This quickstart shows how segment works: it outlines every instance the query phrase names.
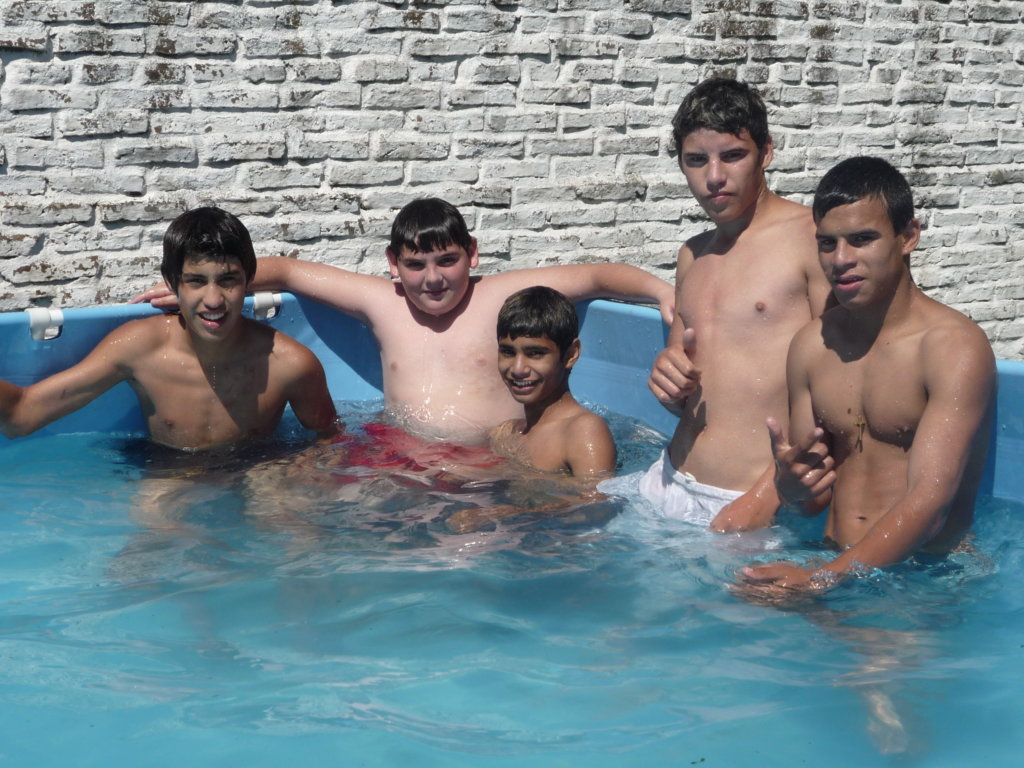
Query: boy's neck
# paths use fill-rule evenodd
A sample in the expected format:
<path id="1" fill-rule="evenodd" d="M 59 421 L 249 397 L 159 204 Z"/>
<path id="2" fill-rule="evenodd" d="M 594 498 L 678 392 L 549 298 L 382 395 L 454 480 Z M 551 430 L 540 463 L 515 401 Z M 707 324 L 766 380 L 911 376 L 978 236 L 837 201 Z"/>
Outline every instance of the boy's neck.
<path id="1" fill-rule="evenodd" d="M 762 183 L 761 188 L 753 204 L 739 216 L 727 222 L 721 222 L 716 225 L 714 240 L 725 250 L 732 246 L 741 236 L 748 229 L 771 216 L 776 203 L 781 199 L 767 188 L 766 182 L 762 176 Z"/>
<path id="2" fill-rule="evenodd" d="M 226 363 L 231 361 L 240 348 L 246 334 L 246 318 L 240 318 L 231 335 L 215 341 L 211 341 L 198 337 L 182 320 L 179 325 L 183 335 L 183 340 L 202 365 L 213 365 Z"/>

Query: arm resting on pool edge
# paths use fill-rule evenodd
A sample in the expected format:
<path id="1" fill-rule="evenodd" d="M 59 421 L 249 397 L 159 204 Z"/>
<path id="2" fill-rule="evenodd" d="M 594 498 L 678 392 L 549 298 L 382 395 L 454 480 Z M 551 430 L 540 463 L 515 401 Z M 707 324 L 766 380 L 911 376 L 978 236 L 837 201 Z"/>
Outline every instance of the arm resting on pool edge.
<path id="1" fill-rule="evenodd" d="M 0 431 L 9 438 L 25 436 L 48 424 L 81 408 L 129 376 L 124 361 L 130 350 L 137 347 L 144 334 L 136 333 L 138 320 L 124 325 L 111 332 L 79 363 L 26 387 L 22 387 L 0 380 Z"/>

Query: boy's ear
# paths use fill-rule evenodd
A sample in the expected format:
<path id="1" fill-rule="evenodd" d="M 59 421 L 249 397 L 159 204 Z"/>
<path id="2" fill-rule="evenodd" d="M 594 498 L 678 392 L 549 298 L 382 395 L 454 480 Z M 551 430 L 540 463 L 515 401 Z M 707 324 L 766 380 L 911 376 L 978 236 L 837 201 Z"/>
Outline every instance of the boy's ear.
<path id="1" fill-rule="evenodd" d="M 903 239 L 903 245 L 902 252 L 904 256 L 908 256 L 917 246 L 920 239 L 921 229 L 919 219 L 913 218 L 906 225 L 900 235 Z"/>
<path id="2" fill-rule="evenodd" d="M 477 240 L 474 236 L 470 240 L 470 246 L 467 252 L 469 259 L 469 267 L 472 269 L 477 267 L 479 262 L 479 257 Z"/>
<path id="3" fill-rule="evenodd" d="M 578 337 L 571 342 L 563 356 L 563 366 L 567 371 L 572 369 L 572 368 L 578 360 L 581 352 L 581 344 Z"/>
<path id="4" fill-rule="evenodd" d="M 774 143 L 771 135 L 769 134 L 766 139 L 765 144 L 762 150 L 762 155 L 761 164 L 762 170 L 766 170 L 770 164 L 773 157 L 774 149 Z"/>
<path id="5" fill-rule="evenodd" d="M 391 280 L 399 279 L 398 266 L 398 255 L 394 253 L 390 246 L 385 247 L 385 253 L 388 261 Z"/>

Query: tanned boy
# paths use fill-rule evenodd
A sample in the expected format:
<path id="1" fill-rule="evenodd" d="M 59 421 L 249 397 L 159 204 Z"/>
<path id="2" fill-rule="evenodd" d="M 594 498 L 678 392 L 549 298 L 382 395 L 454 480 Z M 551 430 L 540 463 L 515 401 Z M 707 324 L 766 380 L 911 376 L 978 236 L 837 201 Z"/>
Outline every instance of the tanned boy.
<path id="1" fill-rule="evenodd" d="M 335 432 L 337 418 L 321 364 L 305 346 L 270 327 L 241 316 L 245 295 L 257 263 L 248 231 L 236 217 L 215 207 L 206 207 L 185 212 L 170 224 L 163 239 L 162 274 L 181 311 L 176 314 L 151 317 L 128 322 L 109 333 L 80 363 L 24 388 L 0 381 L 0 430 L 9 437 L 23 436 L 87 404 L 120 382 L 127 381 L 137 396 L 152 441 L 178 449 L 204 450 L 272 434 L 288 404 L 304 427 L 325 435 Z"/>
<path id="2" fill-rule="evenodd" d="M 992 350 L 982 330 L 964 315 L 928 297 L 913 281 L 909 261 L 921 235 L 907 180 L 887 162 L 878 158 L 858 157 L 843 161 L 823 177 L 813 202 L 819 260 L 838 304 L 800 331 L 793 340 L 788 354 L 789 433 L 797 439 L 791 444 L 779 422 L 769 421 L 777 491 L 785 506 L 814 515 L 829 506 L 825 536 L 842 553 L 832 561 L 815 568 L 779 563 L 741 569 L 742 580 L 765 591 L 828 589 L 847 573 L 895 564 L 917 552 L 946 553 L 960 545 L 970 526 L 989 441 L 996 374 Z"/>

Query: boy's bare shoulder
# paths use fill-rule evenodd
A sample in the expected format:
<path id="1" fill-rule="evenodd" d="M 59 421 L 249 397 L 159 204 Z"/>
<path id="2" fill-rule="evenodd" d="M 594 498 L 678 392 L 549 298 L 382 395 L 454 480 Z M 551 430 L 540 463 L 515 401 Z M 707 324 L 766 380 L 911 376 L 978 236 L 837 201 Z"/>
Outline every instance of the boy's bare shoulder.
<path id="1" fill-rule="evenodd" d="M 178 314 L 161 314 L 129 321 L 122 324 L 108 334 L 103 343 L 108 346 L 118 348 L 122 356 L 148 353 L 172 340 L 177 333 L 184 333 Z"/>
<path id="2" fill-rule="evenodd" d="M 994 367 L 994 357 L 989 340 L 983 330 L 970 318 L 953 308 L 931 299 L 927 299 L 927 311 L 922 313 L 921 320 L 924 324 L 924 331 L 921 342 L 921 352 L 926 360 L 959 361 L 961 365 L 969 363 L 973 365 L 984 364 L 990 361 Z"/>
<path id="3" fill-rule="evenodd" d="M 578 410 L 568 416 L 564 429 L 565 436 L 573 441 L 592 439 L 612 441 L 611 431 L 605 419 L 582 405 L 578 405 Z"/>

